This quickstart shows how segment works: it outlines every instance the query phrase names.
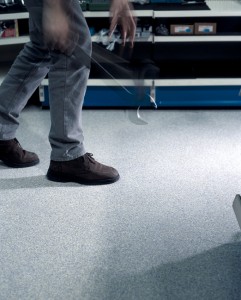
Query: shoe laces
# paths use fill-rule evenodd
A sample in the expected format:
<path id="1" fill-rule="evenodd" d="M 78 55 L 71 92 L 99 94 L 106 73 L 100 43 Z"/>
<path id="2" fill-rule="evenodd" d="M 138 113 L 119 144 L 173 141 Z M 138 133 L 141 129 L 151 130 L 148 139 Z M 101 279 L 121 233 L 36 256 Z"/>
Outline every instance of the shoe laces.
<path id="1" fill-rule="evenodd" d="M 26 152 L 22 147 L 18 140 L 15 138 L 14 141 L 16 145 L 16 148 L 19 149 L 25 154 Z"/>
<path id="2" fill-rule="evenodd" d="M 86 153 L 86 156 L 91 163 L 95 164 L 96 161 L 95 160 L 93 157 L 93 154 L 91 153 Z"/>
<path id="3" fill-rule="evenodd" d="M 18 148 L 23 149 L 21 145 L 17 139 L 15 138 L 14 140 L 17 147 Z"/>

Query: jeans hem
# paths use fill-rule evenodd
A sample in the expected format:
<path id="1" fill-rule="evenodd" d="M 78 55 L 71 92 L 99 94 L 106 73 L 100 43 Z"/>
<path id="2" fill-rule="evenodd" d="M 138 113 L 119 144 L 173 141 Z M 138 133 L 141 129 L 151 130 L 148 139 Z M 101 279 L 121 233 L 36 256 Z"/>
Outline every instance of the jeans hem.
<path id="1" fill-rule="evenodd" d="M 58 157 L 51 156 L 51 160 L 54 161 L 60 161 L 58 162 L 64 161 L 62 162 L 66 161 L 70 161 L 78 158 L 86 154 L 86 151 L 85 150 L 81 151 L 77 153 L 76 154 L 66 158 L 65 156 L 65 158 L 61 157 L 62 158 Z"/>
<path id="2" fill-rule="evenodd" d="M 0 141 L 7 141 L 15 139 L 17 137 L 15 135 L 9 136 L 4 135 L 0 136 Z"/>

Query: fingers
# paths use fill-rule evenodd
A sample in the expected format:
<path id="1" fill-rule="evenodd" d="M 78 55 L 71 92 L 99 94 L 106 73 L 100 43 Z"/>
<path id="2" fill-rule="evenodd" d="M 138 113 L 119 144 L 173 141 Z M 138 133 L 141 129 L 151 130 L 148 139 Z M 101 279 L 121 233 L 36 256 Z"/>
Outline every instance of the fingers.
<path id="1" fill-rule="evenodd" d="M 128 38 L 129 38 L 130 43 L 132 48 L 134 46 L 134 42 L 136 29 L 136 23 L 133 17 L 130 17 L 129 16 L 127 24 L 126 21 L 122 26 L 123 29 L 122 30 L 123 45 L 125 45 L 127 37 Z"/>
<path id="2" fill-rule="evenodd" d="M 127 39 L 129 39 L 132 48 L 134 46 L 134 42 L 136 29 L 136 23 L 135 19 L 131 16 L 126 16 L 128 17 L 121 18 L 121 22 L 120 23 L 121 27 L 122 39 L 123 46 L 125 46 Z M 112 18 L 109 31 L 110 31 L 109 36 L 110 37 L 112 36 L 119 22 L 119 16 L 115 15 L 113 15 L 113 18 Z"/>
<path id="3" fill-rule="evenodd" d="M 129 39 L 131 44 L 131 48 L 132 46 L 133 48 L 136 29 L 136 20 L 133 14 L 134 9 L 132 5 L 129 1 L 125 0 L 113 0 L 112 3 L 110 10 L 111 17 L 110 32 L 109 36 L 111 37 L 117 25 L 120 25 L 122 30 L 122 35 L 123 45 L 125 46 L 127 39 Z"/>
<path id="4" fill-rule="evenodd" d="M 109 36 L 110 38 L 113 34 L 117 26 L 118 22 L 118 15 L 116 14 L 114 15 L 112 16 L 114 17 L 112 17 L 110 26 L 109 31 Z"/>

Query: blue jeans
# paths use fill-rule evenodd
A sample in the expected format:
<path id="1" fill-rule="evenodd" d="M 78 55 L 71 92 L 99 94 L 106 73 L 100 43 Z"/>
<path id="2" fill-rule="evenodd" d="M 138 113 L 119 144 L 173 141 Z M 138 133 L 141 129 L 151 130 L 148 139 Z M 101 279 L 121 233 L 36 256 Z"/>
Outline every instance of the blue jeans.
<path id="1" fill-rule="evenodd" d="M 68 0 L 70 2 L 69 18 L 74 22 L 75 28 L 79 33 L 78 41 L 71 55 L 66 55 L 57 51 L 48 49 L 43 40 L 42 23 L 43 0 L 25 0 L 25 4 L 29 12 L 30 17 L 29 20 L 30 42 L 25 45 L 23 49 L 19 54 L 5 78 L 0 88 L 0 140 L 7 140 L 15 138 L 16 132 L 19 125 L 18 118 L 20 113 L 25 106 L 30 97 L 48 73 L 49 85 L 49 93 L 51 124 L 49 135 L 49 139 L 51 146 L 51 159 L 57 161 L 65 161 L 74 159 L 86 153 L 83 143 L 84 138 L 82 128 L 82 108 L 89 74 L 91 50 L 91 39 L 89 30 L 79 4 L 78 0 Z"/>

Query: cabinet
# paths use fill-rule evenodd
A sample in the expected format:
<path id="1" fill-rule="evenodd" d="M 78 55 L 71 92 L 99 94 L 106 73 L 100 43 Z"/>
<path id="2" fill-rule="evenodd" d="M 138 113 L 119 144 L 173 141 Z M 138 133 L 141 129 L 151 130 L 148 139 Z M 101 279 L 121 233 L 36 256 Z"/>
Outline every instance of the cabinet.
<path id="1" fill-rule="evenodd" d="M 241 97 L 240 93 L 241 81 L 241 1 L 218 1 L 206 0 L 209 10 L 177 11 L 154 11 L 154 18 L 155 22 L 160 22 L 167 25 L 174 24 L 217 23 L 217 33 L 213 35 L 163 36 L 158 36 L 154 35 L 154 51 L 155 61 L 161 66 L 160 71 L 160 78 L 155 81 L 155 91 L 157 104 L 160 106 L 240 106 Z"/>
<path id="2" fill-rule="evenodd" d="M 18 37 L 0 38 L 0 83 L 1 83 L 12 62 L 19 52 L 22 49 L 24 44 L 29 41 L 28 32 L 28 22 L 29 14 L 26 12 L 16 12 L 12 13 L 4 13 L 6 14 L 1 13 L 0 16 L 0 22 L 4 22 L 10 20 L 17 20 L 18 26 Z"/>
<path id="3" fill-rule="evenodd" d="M 139 68 L 137 67 L 144 62 L 152 65 L 151 72 L 147 72 L 144 80 L 138 81 L 138 77 L 134 80 L 117 71 L 112 74 L 116 77 L 115 81 L 105 73 L 96 71 L 94 66 L 88 85 L 85 102 L 85 107 L 136 107 L 140 104 L 144 107 L 151 107 L 149 94 L 153 97 L 158 107 L 197 106 L 241 106 L 241 1 L 237 0 L 205 0 L 209 9 L 205 10 L 196 10 L 192 9 L 186 10 L 158 10 L 158 6 L 143 5 L 141 10 L 135 10 L 136 16 L 140 22 L 144 20 L 152 25 L 152 33 L 148 39 L 140 38 L 136 40 L 129 67 Z M 217 26 L 217 33 L 213 35 L 186 35 L 179 36 L 173 35 L 163 36 L 157 34 L 156 29 L 157 25 L 164 24 L 169 30 L 171 24 L 187 24 L 204 23 L 215 22 Z M 0 56 L 4 58 L 3 50 L 9 47 L 17 51 L 29 38 L 23 31 L 18 38 L 0 39 Z M 85 11 L 84 14 L 90 27 L 96 22 L 103 27 L 108 23 L 109 13 L 104 11 L 99 12 Z M 24 29 L 28 16 L 27 12 L 12 14 L 0 15 L 0 20 L 7 19 L 19 19 Z M 48 106 L 48 80 L 44 79 L 40 87 L 40 98 L 44 106 Z M 139 83 L 144 86 L 142 95 L 147 95 L 143 99 L 139 100 L 136 93 L 138 89 L 134 86 Z M 0 80 L 4 77 L 4 63 L 1 61 Z M 119 53 L 120 48 L 117 44 L 115 54 Z M 93 42 L 97 41 L 93 35 Z M 4 61 L 9 60 L 8 56 Z M 124 86 L 129 92 L 125 91 Z"/>

